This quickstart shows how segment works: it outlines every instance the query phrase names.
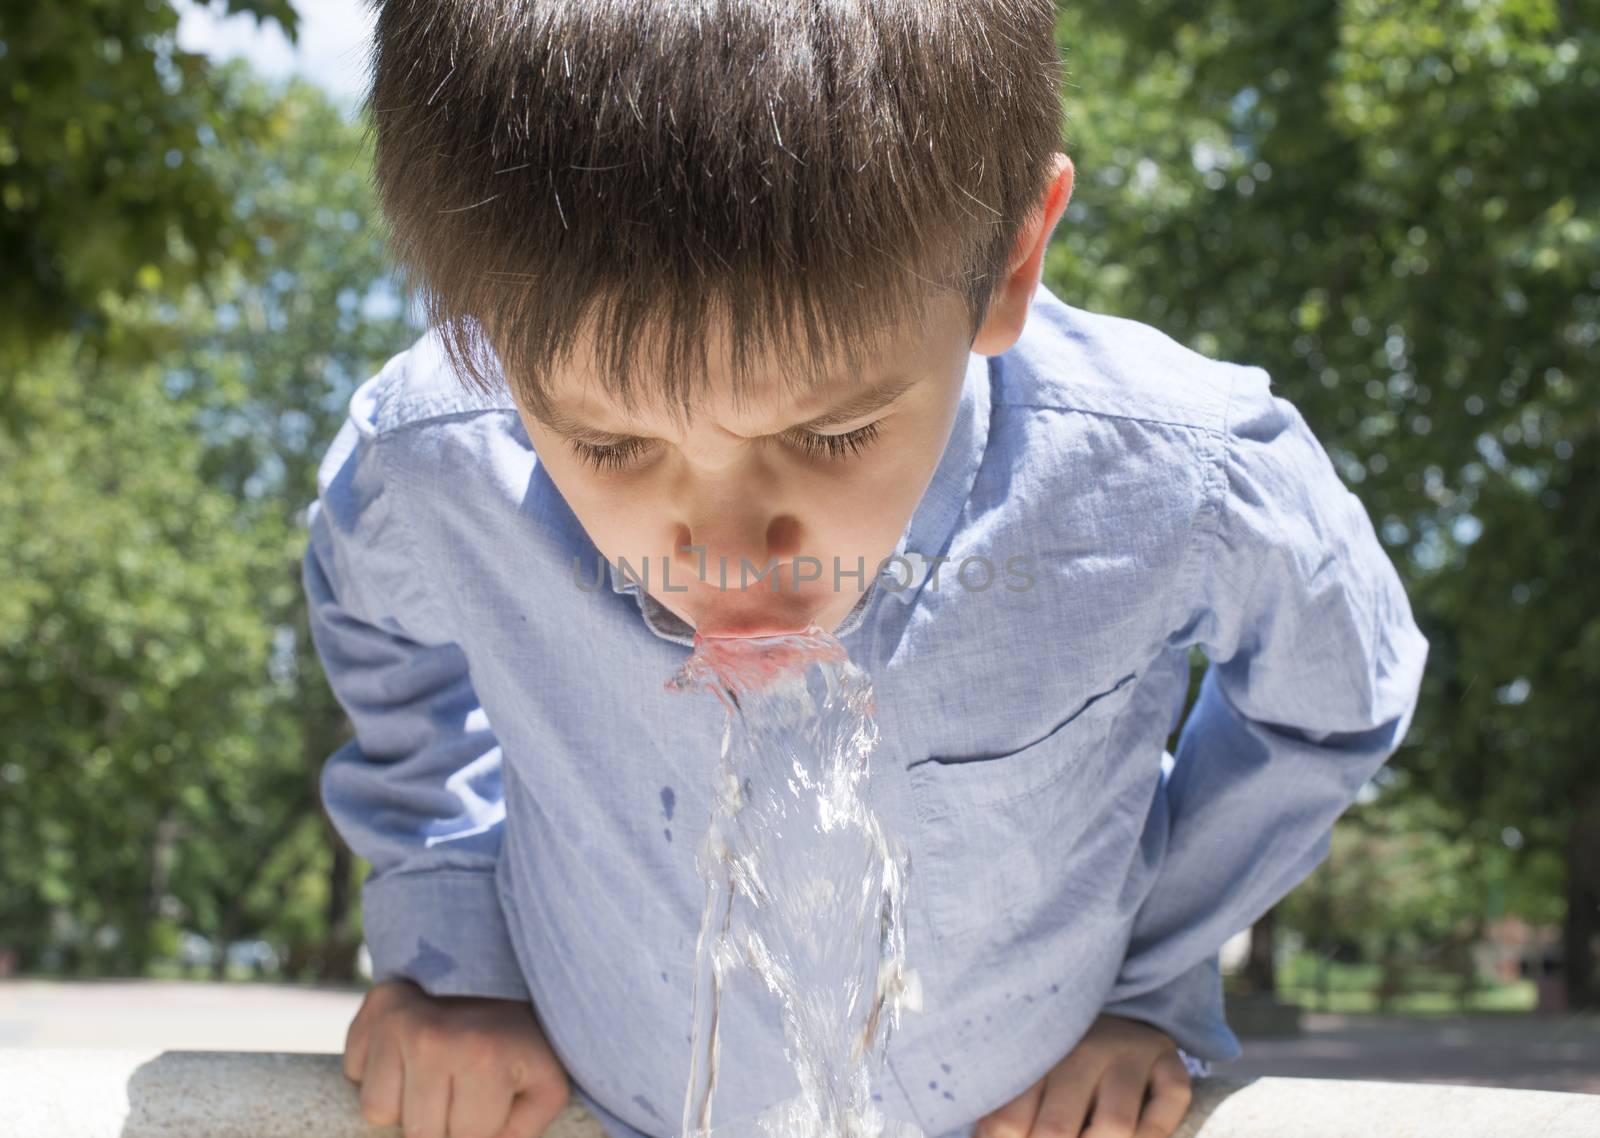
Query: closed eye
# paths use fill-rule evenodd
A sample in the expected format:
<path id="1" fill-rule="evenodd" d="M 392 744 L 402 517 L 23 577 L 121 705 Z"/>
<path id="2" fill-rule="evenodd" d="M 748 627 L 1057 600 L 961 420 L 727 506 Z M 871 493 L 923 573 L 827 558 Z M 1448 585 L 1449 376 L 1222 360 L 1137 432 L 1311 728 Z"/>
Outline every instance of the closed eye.
<path id="1" fill-rule="evenodd" d="M 811 456 L 837 460 L 857 454 L 877 438 L 879 431 L 879 422 L 875 421 L 854 430 L 837 435 L 819 434 L 808 431 L 797 432 L 794 437 L 803 450 Z"/>
<path id="2" fill-rule="evenodd" d="M 600 470 L 619 470 L 631 465 L 642 451 L 648 449 L 648 439 L 634 438 L 613 444 L 597 445 L 568 438 L 568 444 L 581 460 Z"/>
<path id="3" fill-rule="evenodd" d="M 874 421 L 854 430 L 839 434 L 823 434 L 801 430 L 789 432 L 785 436 L 804 453 L 810 457 L 838 461 L 855 455 L 878 438 L 881 423 Z M 622 470 L 634 464 L 651 447 L 652 439 L 630 438 L 616 443 L 600 445 L 569 438 L 568 444 L 579 458 L 598 470 Z"/>

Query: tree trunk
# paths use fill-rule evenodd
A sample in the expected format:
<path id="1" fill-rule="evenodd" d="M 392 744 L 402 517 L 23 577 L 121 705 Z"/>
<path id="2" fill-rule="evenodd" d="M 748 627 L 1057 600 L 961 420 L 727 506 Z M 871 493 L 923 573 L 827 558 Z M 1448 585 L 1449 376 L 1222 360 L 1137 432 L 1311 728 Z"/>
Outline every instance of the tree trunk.
<path id="1" fill-rule="evenodd" d="M 1380 974 L 1378 988 L 1374 994 L 1378 1012 L 1391 1012 L 1395 1002 L 1404 992 L 1404 964 L 1399 937 L 1391 932 L 1385 936 L 1380 963 Z"/>
<path id="2" fill-rule="evenodd" d="M 351 736 L 352 728 L 341 705 L 332 697 L 325 682 L 311 683 L 309 677 L 323 675 L 309 630 L 308 614 L 302 605 L 295 613 L 298 661 L 297 678 L 301 709 L 301 742 L 306 776 L 331 856 L 329 860 L 329 890 L 324 937 L 320 946 L 290 945 L 285 969 L 304 970 L 314 961 L 322 979 L 356 980 L 356 960 L 363 937 L 354 927 L 352 879 L 355 859 L 321 801 L 321 772 L 329 756 Z M 297 558 L 288 566 L 292 578 L 299 588 L 301 565 Z"/>
<path id="3" fill-rule="evenodd" d="M 149 865 L 150 869 L 146 894 L 139 912 L 131 914 L 124 949 L 127 973 L 136 976 L 147 975 L 153 953 L 152 934 L 156 925 L 162 918 L 162 903 L 167 893 L 171 870 L 181 829 L 178 807 L 173 800 L 163 804 L 161 814 L 154 829 Z"/>
<path id="4" fill-rule="evenodd" d="M 326 979 L 355 980 L 355 958 L 359 945 L 359 937 L 352 931 L 352 894 L 351 883 L 353 858 L 346 844 L 335 836 L 332 845 L 327 914 L 327 928 L 329 972 Z M 325 827 L 324 831 L 329 832 L 332 827 Z"/>
<path id="5" fill-rule="evenodd" d="M 1566 911 L 1563 926 L 1564 973 L 1568 1007 L 1573 1011 L 1589 1011 L 1600 1008 L 1600 988 L 1596 975 L 1595 940 L 1600 931 L 1600 794 L 1594 794 L 1585 806 L 1575 812 L 1568 841 Z"/>
<path id="6" fill-rule="evenodd" d="M 1276 937 L 1276 907 L 1261 916 L 1250 929 L 1249 952 L 1244 971 L 1244 979 L 1248 992 L 1255 995 L 1272 996 L 1276 994 L 1275 958 L 1274 953 Z"/>

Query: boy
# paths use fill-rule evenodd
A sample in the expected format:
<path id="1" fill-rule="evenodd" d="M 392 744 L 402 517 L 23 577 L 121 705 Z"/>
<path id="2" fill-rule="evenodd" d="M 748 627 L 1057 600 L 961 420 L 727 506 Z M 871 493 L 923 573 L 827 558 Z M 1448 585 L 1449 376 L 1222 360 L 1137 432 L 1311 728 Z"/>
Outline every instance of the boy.
<path id="1" fill-rule="evenodd" d="M 1049 0 L 811 4 L 388 0 L 377 19 L 372 96 L 377 180 L 397 259 L 419 285 L 432 331 L 359 388 L 321 470 L 303 574 L 317 647 L 356 734 L 324 767 L 324 803 L 346 840 L 375 867 L 362 896 L 376 983 L 351 1027 L 344 1063 L 371 1122 L 402 1122 L 409 1138 L 533 1138 L 574 1093 L 617 1138 L 676 1136 L 687 1078 L 692 961 L 704 893 L 692 854 L 708 816 L 721 708 L 663 690 L 698 634 L 750 635 L 819 625 L 874 677 L 881 730 L 870 800 L 912 850 L 907 961 L 921 975 L 924 1009 L 901 1020 L 880 1083 L 883 1110 L 936 1136 L 1166 1138 L 1186 1110 L 1192 1073 L 1240 1054 L 1222 1013 L 1217 948 L 1276 902 L 1325 855 L 1330 826 L 1406 734 L 1427 652 L 1394 569 L 1313 434 L 1261 369 L 1207 359 L 1141 324 L 1069 307 L 1040 284 L 1043 254 L 1073 189 L 1073 165 L 1059 149 L 1058 59 Z M 724 999 L 717 1122 L 746 1118 L 797 1090 L 771 1000 L 735 985 Z M 1194 646 L 1211 660 L 1172 757 Z"/>

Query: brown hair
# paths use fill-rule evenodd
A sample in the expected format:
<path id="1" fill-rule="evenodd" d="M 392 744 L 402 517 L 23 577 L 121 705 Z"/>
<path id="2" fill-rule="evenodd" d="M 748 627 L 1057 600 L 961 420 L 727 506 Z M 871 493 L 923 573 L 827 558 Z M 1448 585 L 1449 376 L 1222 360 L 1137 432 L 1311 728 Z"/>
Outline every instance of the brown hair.
<path id="1" fill-rule="evenodd" d="M 581 324 L 594 330 L 595 363 L 608 389 L 629 405 L 638 349 L 666 340 L 651 389 L 682 406 L 705 372 L 706 336 L 725 320 L 736 390 L 743 392 L 752 344 L 765 344 L 798 361 L 789 379 L 819 380 L 830 352 L 842 352 L 850 367 L 893 325 L 919 312 L 933 291 L 953 289 L 965 300 L 975 337 L 1024 223 L 1039 207 L 1061 138 L 1060 73 L 1052 0 L 368 0 L 379 6 L 366 108 L 375 143 L 375 176 L 394 260 L 459 372 L 486 393 L 501 373 L 538 407 L 542 374 L 572 351 Z"/>

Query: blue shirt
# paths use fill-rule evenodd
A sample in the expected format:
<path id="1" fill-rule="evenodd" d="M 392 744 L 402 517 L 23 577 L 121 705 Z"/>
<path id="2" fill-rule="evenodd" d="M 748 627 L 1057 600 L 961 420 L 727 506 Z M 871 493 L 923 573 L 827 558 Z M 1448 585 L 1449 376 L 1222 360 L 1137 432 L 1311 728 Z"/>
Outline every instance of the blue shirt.
<path id="1" fill-rule="evenodd" d="M 896 551 L 952 559 L 937 573 L 872 577 L 836 634 L 874 681 L 881 736 L 866 793 L 911 852 L 906 961 L 921 976 L 924 1010 L 904 1013 L 878 1084 L 882 1108 L 935 1136 L 960 1134 L 1044 1076 L 1103 1011 L 1151 1022 L 1198 1059 L 1225 1062 L 1241 1051 L 1223 1016 L 1217 950 L 1303 879 L 1326 854 L 1331 825 L 1407 733 L 1428 649 L 1391 561 L 1305 421 L 1260 368 L 1208 359 L 1142 323 L 1074 308 L 1040 287 L 1018 344 L 999 357 L 971 356 L 949 443 Z M 372 866 L 362 903 L 375 980 L 404 974 L 430 993 L 530 999 L 575 1091 L 617 1138 L 676 1136 L 688 1078 L 693 956 L 705 892 L 693 855 L 708 823 L 723 711 L 716 700 L 663 688 L 690 651 L 693 632 L 600 555 L 537 459 L 509 395 L 483 396 L 457 378 L 430 333 L 360 386 L 320 469 L 303 572 L 316 648 L 355 734 L 324 766 L 323 801 L 343 837 Z M 725 992 L 715 1124 L 748 1116 L 797 1092 L 775 1003 L 748 973 Z M 1211 662 L 1172 755 L 1165 742 L 1179 724 L 1194 646 Z"/>

